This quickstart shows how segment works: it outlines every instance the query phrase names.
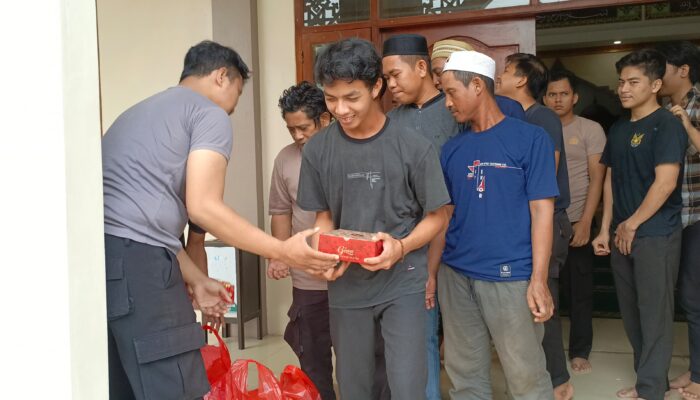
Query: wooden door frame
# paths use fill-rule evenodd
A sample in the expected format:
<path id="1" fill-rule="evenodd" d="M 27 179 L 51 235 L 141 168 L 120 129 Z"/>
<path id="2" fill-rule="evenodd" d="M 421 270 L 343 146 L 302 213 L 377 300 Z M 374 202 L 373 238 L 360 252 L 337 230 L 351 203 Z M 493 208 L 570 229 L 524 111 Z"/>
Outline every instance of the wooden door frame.
<path id="1" fill-rule="evenodd" d="M 531 0 L 528 5 L 491 9 L 464 11 L 440 15 L 426 15 L 383 19 L 379 17 L 379 0 L 370 0 L 370 15 L 368 20 L 357 22 L 311 27 L 305 27 L 303 20 L 303 0 L 294 0 L 295 26 L 295 46 L 297 81 L 301 81 L 303 74 L 302 67 L 303 37 L 309 34 L 327 32 L 346 31 L 360 29 L 371 29 L 371 41 L 379 48 L 381 47 L 381 32 L 398 28 L 413 27 L 417 29 L 444 23 L 456 24 L 476 21 L 481 22 L 516 20 L 532 18 L 539 14 L 543 13 L 601 7 L 612 7 L 616 6 L 655 3 L 655 0 L 581 0 L 550 3 L 540 3 L 540 0 Z"/>

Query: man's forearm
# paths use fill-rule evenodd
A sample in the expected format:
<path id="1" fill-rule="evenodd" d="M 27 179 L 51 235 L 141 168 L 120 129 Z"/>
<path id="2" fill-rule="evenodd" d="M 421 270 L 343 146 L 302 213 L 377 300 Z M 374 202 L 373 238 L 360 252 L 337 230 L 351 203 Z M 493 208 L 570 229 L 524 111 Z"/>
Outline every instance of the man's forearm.
<path id="1" fill-rule="evenodd" d="M 204 204 L 199 204 L 190 211 L 190 217 L 195 223 L 222 241 L 232 246 L 261 255 L 265 258 L 280 259 L 280 240 L 274 238 L 250 223 L 221 201 L 217 199 L 210 199 Z"/>
<path id="2" fill-rule="evenodd" d="M 549 263 L 551 255 L 553 236 L 554 204 L 554 200 L 550 198 L 530 202 L 531 224 L 532 259 L 532 275 L 531 280 L 543 283 L 547 283 Z"/>
<path id="3" fill-rule="evenodd" d="M 612 175 L 611 168 L 606 168 L 606 173 L 603 186 L 603 212 L 601 222 L 601 232 L 609 232 L 610 226 L 612 221 L 613 205 L 613 200 L 611 180 L 612 180 L 611 175 Z"/>
<path id="4" fill-rule="evenodd" d="M 446 234 L 453 211 L 454 206 L 446 206 L 445 211 L 445 221 L 443 228 L 438 233 L 430 242 L 427 254 L 428 270 L 429 276 L 435 278 L 439 270 L 442 254 L 444 250 L 446 238 Z"/>
<path id="5" fill-rule="evenodd" d="M 292 214 L 279 214 L 277 215 L 272 215 L 271 220 L 271 232 L 272 236 L 282 241 L 287 239 L 291 237 L 292 231 Z"/>
<path id="6" fill-rule="evenodd" d="M 185 249 L 189 257 L 202 272 L 206 275 L 208 275 L 208 268 L 207 257 L 204 242 L 205 234 L 196 233 L 191 228 L 188 233 L 187 242 Z"/>
<path id="7" fill-rule="evenodd" d="M 638 227 L 654 215 L 663 205 L 677 186 L 678 173 L 680 172 L 680 166 L 676 165 L 674 174 L 670 171 L 668 175 L 661 176 L 657 173 L 655 181 L 650 187 L 647 193 L 639 207 L 628 220 L 634 228 Z"/>
<path id="8" fill-rule="evenodd" d="M 192 285 L 203 279 L 208 277 L 204 273 L 192 260 L 184 249 L 181 249 L 176 256 L 178 260 L 180 267 L 183 279 L 187 284 Z"/>
<path id="9" fill-rule="evenodd" d="M 694 146 L 697 151 L 700 151 L 700 129 L 697 128 L 691 125 L 685 124 L 684 124 L 690 143 Z"/>
<path id="10" fill-rule="evenodd" d="M 443 230 L 447 222 L 446 206 L 443 206 L 433 212 L 429 212 L 418 224 L 409 235 L 401 239 L 403 244 L 404 256 L 413 251 L 424 246 L 429 242 L 435 238 L 438 233 Z"/>
<path id="11" fill-rule="evenodd" d="M 605 167 L 600 168 L 599 170 L 589 167 L 589 171 L 590 179 L 583 212 L 580 220 L 590 224 L 594 216 L 602 195 L 605 176 Z"/>
<path id="12" fill-rule="evenodd" d="M 312 246 L 314 249 L 318 249 L 318 239 L 321 233 L 329 232 L 335 229 L 331 213 L 328 211 L 323 211 L 321 212 L 317 212 L 316 217 L 315 223 L 315 227 L 319 228 L 318 234 L 312 237 Z"/>

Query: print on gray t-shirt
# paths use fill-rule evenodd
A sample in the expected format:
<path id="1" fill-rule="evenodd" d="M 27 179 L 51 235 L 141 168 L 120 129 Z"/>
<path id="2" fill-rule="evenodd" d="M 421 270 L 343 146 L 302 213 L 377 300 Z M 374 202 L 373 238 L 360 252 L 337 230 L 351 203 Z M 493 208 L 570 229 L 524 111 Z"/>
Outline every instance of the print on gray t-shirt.
<path id="1" fill-rule="evenodd" d="M 205 97 L 185 87 L 177 86 L 157 94 L 135 105 L 119 116 L 102 139 L 102 149 L 105 233 L 147 244 L 166 248 L 176 254 L 182 247 L 179 238 L 188 220 L 185 204 L 185 181 L 187 158 L 191 151 L 205 149 L 218 152 L 228 160 L 232 149 L 232 129 L 229 117 L 225 111 Z"/>
<path id="2" fill-rule="evenodd" d="M 437 154 L 430 142 L 412 129 L 388 119 L 380 132 L 368 139 L 358 140 L 347 136 L 336 122 L 317 134 L 304 147 L 297 202 L 300 207 L 309 211 L 331 211 L 334 227 L 367 232 L 385 232 L 397 238 L 403 238 L 411 232 L 427 212 L 433 211 L 450 202 Z M 388 270 L 372 272 L 353 264 L 340 279 L 329 283 L 329 300 L 332 307 L 352 308 L 367 307 L 383 303 L 404 295 L 424 292 L 427 276 L 427 246 L 406 255 L 405 259 Z"/>

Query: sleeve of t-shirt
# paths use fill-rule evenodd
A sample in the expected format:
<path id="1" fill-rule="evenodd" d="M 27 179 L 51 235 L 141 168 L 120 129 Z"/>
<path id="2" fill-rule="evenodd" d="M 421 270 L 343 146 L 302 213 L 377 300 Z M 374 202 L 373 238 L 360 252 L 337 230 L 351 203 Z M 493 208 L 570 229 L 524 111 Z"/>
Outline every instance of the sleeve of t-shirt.
<path id="1" fill-rule="evenodd" d="M 521 120 L 526 120 L 526 115 L 521 104 L 517 101 L 503 96 L 496 96 L 496 101 L 502 113 L 507 116 Z"/>
<path id="2" fill-rule="evenodd" d="M 196 115 L 192 125 L 192 132 L 190 140 L 190 152 L 201 149 L 211 150 L 219 153 L 229 160 L 232 149 L 232 144 L 233 140 L 231 123 L 229 117 L 224 110 L 217 107 L 210 107 L 200 111 Z"/>
<path id="3" fill-rule="evenodd" d="M 283 168 L 280 164 L 280 154 L 275 160 L 271 180 L 269 198 L 269 215 L 284 215 L 292 213 L 292 199 L 285 181 L 282 175 Z"/>
<path id="4" fill-rule="evenodd" d="M 656 167 L 661 164 L 678 163 L 683 163 L 688 142 L 684 127 L 678 119 L 670 116 L 662 120 L 658 127 L 659 132 L 655 137 L 653 149 L 654 153 L 654 163 Z"/>
<path id="5" fill-rule="evenodd" d="M 536 128 L 538 131 L 534 136 L 526 162 L 524 166 L 526 179 L 526 193 L 529 201 L 555 197 L 559 195 L 556 173 L 554 154 L 554 150 L 552 142 L 544 131 L 540 128 Z"/>
<path id="6" fill-rule="evenodd" d="M 450 204 L 450 197 L 445 184 L 444 177 L 439 159 L 437 153 L 432 145 L 426 152 L 414 171 L 413 176 L 413 183 L 417 199 L 425 213 L 434 211 L 446 204 Z"/>
<path id="7" fill-rule="evenodd" d="M 563 135 L 562 126 L 560 121 L 556 114 L 543 113 L 544 118 L 541 118 L 540 125 L 546 132 L 550 137 L 554 145 L 554 151 L 558 151 L 561 152 L 563 145 Z"/>
<path id="8" fill-rule="evenodd" d="M 454 204 L 453 199 L 454 199 L 451 184 L 449 177 L 447 166 L 447 159 L 450 152 L 446 145 L 444 146 L 440 155 L 440 163 L 443 174 L 444 181 L 448 194 L 450 198 L 450 202 L 447 204 Z"/>
<path id="9" fill-rule="evenodd" d="M 189 229 L 196 233 L 201 234 L 206 234 L 206 230 L 205 230 L 191 221 L 192 220 L 188 220 Z"/>
<path id="10" fill-rule="evenodd" d="M 311 155 L 308 154 L 310 149 L 307 143 L 302 153 L 302 160 L 297 197 L 297 203 L 300 208 L 306 211 L 316 212 L 329 210 L 328 202 L 325 196 L 321 180 L 321 175 L 319 169 L 311 162 Z"/>
<path id="11" fill-rule="evenodd" d="M 586 153 L 588 156 L 603 153 L 606 143 L 606 139 L 605 134 L 601 125 L 595 122 L 591 122 L 589 126 L 589 131 L 586 137 L 587 139 L 585 144 L 586 146 Z"/>

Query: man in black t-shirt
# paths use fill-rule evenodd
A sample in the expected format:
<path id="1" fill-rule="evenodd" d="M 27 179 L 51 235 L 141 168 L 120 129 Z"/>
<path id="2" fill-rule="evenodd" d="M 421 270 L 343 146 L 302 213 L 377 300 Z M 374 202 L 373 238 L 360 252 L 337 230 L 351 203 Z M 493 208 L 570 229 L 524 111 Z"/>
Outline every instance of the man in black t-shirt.
<path id="1" fill-rule="evenodd" d="M 634 368 L 637 374 L 636 386 L 617 391 L 617 397 L 652 400 L 661 400 L 668 389 L 667 376 L 672 354 L 673 338 L 674 288 L 680 262 L 681 236 L 681 196 L 682 170 L 687 142 L 682 123 L 668 111 L 659 106 L 656 95 L 661 87 L 666 65 L 665 58 L 655 50 L 646 49 L 631 53 L 615 63 L 619 77 L 618 94 L 623 106 L 631 112 L 630 119 L 620 119 L 611 128 L 601 160 L 608 168 L 604 188 L 604 210 L 601 231 L 593 243 L 597 256 L 611 253 L 611 261 L 624 327 L 634 352 Z M 611 221 L 613 226 L 614 246 L 609 246 Z"/>
<path id="2" fill-rule="evenodd" d="M 555 204 L 552 250 L 549 265 L 548 285 L 554 302 L 555 310 L 552 318 L 545 322 L 545 334 L 542 342 L 547 361 L 547 369 L 550 374 L 556 400 L 571 400 L 574 395 L 574 389 L 570 382 L 562 336 L 562 330 L 559 315 L 559 272 L 563 267 L 568 254 L 568 245 L 573 232 L 566 210 L 570 203 L 569 183 L 566 156 L 561 121 L 554 112 L 536 101 L 545 93 L 549 77 L 549 71 L 542 61 L 533 55 L 524 53 L 514 53 L 505 58 L 506 65 L 503 73 L 496 78 L 496 93 L 517 100 L 525 110 L 526 122 L 542 127 L 548 134 L 554 145 L 557 183 L 559 191 Z"/>

